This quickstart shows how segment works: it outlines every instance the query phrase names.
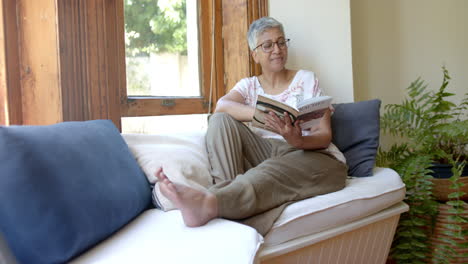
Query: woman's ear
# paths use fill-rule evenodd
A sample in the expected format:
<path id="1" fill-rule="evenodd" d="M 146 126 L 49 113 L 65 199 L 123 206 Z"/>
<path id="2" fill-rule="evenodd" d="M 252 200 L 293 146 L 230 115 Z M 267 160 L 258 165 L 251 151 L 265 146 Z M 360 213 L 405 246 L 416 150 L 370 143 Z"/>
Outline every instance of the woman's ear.
<path id="1" fill-rule="evenodd" d="M 259 63 L 258 58 L 258 53 L 255 51 L 251 51 L 251 55 L 255 62 L 256 63 L 258 64 Z"/>

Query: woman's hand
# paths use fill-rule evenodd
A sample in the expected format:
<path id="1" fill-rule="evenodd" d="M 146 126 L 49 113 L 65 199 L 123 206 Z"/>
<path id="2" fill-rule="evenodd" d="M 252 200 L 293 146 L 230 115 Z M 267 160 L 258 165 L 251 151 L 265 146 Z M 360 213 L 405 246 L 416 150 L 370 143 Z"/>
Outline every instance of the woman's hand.
<path id="1" fill-rule="evenodd" d="M 302 148 L 303 140 L 302 131 L 300 126 L 300 122 L 301 121 L 297 120 L 293 123 L 288 113 L 284 112 L 284 118 L 282 119 L 278 117 L 275 113 L 270 111 L 268 115 L 265 115 L 265 126 L 279 134 L 282 135 L 285 140 L 291 145 L 297 148 Z"/>

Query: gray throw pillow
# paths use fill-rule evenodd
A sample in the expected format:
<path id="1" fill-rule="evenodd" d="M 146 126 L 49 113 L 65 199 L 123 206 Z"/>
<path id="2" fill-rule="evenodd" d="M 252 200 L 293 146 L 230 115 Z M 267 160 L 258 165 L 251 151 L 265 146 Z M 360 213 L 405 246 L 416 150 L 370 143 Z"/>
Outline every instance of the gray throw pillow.
<path id="1" fill-rule="evenodd" d="M 380 108 L 381 102 L 378 98 L 372 100 L 350 103 L 334 104 L 335 111 L 331 120 L 333 135 L 332 141 L 340 150 L 346 158 L 348 166 L 348 175 L 358 177 L 372 176 L 379 142 L 380 118 Z"/>

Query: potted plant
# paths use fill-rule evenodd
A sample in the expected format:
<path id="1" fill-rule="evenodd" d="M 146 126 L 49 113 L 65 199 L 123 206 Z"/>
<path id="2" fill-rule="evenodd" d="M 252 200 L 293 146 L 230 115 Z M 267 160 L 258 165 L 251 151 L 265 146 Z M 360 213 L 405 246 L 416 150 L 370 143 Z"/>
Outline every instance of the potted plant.
<path id="1" fill-rule="evenodd" d="M 427 85 L 419 78 L 411 83 L 407 90 L 407 96 L 401 104 L 390 104 L 385 106 L 385 111 L 381 118 L 381 127 L 383 132 L 397 137 L 400 141 L 395 143 L 387 150 L 379 149 L 377 160 L 377 165 L 393 168 L 399 173 L 408 190 L 404 201 L 410 206 L 410 210 L 402 216 L 395 237 L 390 256 L 399 263 L 427 263 L 428 257 L 437 263 L 449 263 L 450 259 L 461 257 L 456 248 L 467 248 L 467 243 L 463 241 L 468 231 L 464 227 L 468 220 L 464 214 L 468 207 L 463 200 L 467 191 L 463 176 L 468 175 L 465 170 L 468 154 L 468 122 L 467 118 L 468 102 L 468 92 L 458 105 L 447 99 L 455 95 L 446 91 L 450 78 L 447 70 L 443 66 L 443 83 L 437 91 L 427 91 Z M 447 166 L 452 173 L 449 177 L 450 186 L 446 201 L 440 201 L 434 195 L 434 177 L 440 177 L 437 173 L 440 166 Z M 445 237 L 441 245 L 432 246 L 434 228 L 441 203 L 449 207 L 449 222 L 443 225 Z"/>

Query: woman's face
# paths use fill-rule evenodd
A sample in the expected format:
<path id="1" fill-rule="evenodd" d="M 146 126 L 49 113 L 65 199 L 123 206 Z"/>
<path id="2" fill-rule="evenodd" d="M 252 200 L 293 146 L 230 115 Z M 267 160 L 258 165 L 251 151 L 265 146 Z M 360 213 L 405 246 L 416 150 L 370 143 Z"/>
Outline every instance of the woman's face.
<path id="1" fill-rule="evenodd" d="M 252 53 L 255 62 L 260 64 L 263 71 L 278 72 L 284 69 L 287 59 L 288 54 L 288 50 L 287 45 L 284 45 L 286 40 L 284 35 L 279 28 L 272 28 L 265 31 L 258 37 L 257 41 L 257 47 Z M 271 51 L 265 52 L 263 48 L 266 47 L 271 46 L 272 43 L 272 47 Z M 277 44 L 278 42 L 283 43 L 282 48 Z M 258 45 L 260 45 L 263 44 L 263 47 Z"/>

